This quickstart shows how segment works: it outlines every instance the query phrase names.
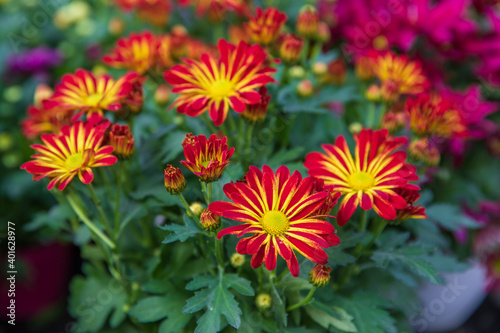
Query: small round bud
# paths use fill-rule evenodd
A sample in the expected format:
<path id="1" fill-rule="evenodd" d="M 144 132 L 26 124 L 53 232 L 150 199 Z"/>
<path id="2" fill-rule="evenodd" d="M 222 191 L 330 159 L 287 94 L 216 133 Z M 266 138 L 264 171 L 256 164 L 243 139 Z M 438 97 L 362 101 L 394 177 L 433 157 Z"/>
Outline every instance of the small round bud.
<path id="1" fill-rule="evenodd" d="M 192 211 L 198 218 L 201 215 L 204 209 L 204 208 L 201 203 L 197 202 L 195 202 L 190 205 L 191 212 Z"/>
<path id="2" fill-rule="evenodd" d="M 4 133 L 0 133 L 0 151 L 5 151 L 9 150 L 12 146 L 13 142 L 11 134 L 7 132 L 2 132 Z"/>
<path id="3" fill-rule="evenodd" d="M 36 106 L 40 106 L 42 105 L 42 101 L 48 99 L 52 96 L 54 92 L 52 88 L 45 84 L 38 84 L 35 90 L 34 97 L 34 105 Z"/>
<path id="4" fill-rule="evenodd" d="M 374 48 L 377 50 L 383 50 L 387 49 L 389 45 L 388 41 L 386 37 L 382 35 L 380 35 L 375 38 L 374 38 L 372 43 Z"/>
<path id="5" fill-rule="evenodd" d="M 312 67 L 312 70 L 314 74 L 318 76 L 322 76 L 326 74 L 328 71 L 328 66 L 326 63 L 322 62 L 315 62 Z"/>
<path id="6" fill-rule="evenodd" d="M 313 94 L 313 90 L 314 90 L 312 82 L 309 80 L 302 80 L 297 86 L 296 90 L 297 94 L 301 97 L 309 97 Z"/>
<path id="7" fill-rule="evenodd" d="M 91 71 L 93 75 L 98 76 L 103 74 L 107 74 L 108 72 L 107 68 L 104 66 L 99 64 L 92 67 Z"/>
<path id="8" fill-rule="evenodd" d="M 381 94 L 379 86 L 375 84 L 371 84 L 367 89 L 365 93 L 365 97 L 370 101 L 374 101 L 375 102 L 380 100 L 381 96 Z"/>
<path id="9" fill-rule="evenodd" d="M 362 124 L 358 122 L 353 122 L 355 123 L 351 123 L 348 128 L 350 133 L 354 134 L 355 133 L 360 133 L 363 128 L 363 126 Z"/>
<path id="10" fill-rule="evenodd" d="M 245 256 L 241 254 L 234 252 L 230 259 L 230 261 L 231 265 L 235 268 L 238 268 L 242 266 L 245 262 Z"/>
<path id="11" fill-rule="evenodd" d="M 330 39 L 331 35 L 329 25 L 324 22 L 319 22 L 318 25 L 318 29 L 316 38 L 319 42 L 324 43 L 328 42 Z"/>
<path id="12" fill-rule="evenodd" d="M 171 165 L 167 165 L 166 169 L 164 171 L 164 178 L 165 186 L 167 190 L 170 194 L 175 195 L 179 194 L 183 192 L 186 186 L 186 182 L 184 177 L 180 169 L 176 168 Z"/>
<path id="13" fill-rule="evenodd" d="M 9 87 L 4 90 L 4 97 L 6 101 L 10 103 L 15 103 L 22 99 L 23 93 L 23 91 L 21 87 L 17 85 L 14 85 Z"/>
<path id="14" fill-rule="evenodd" d="M 309 279 L 310 283 L 314 285 L 316 287 L 323 287 L 328 284 L 328 283 L 330 279 L 330 273 L 332 270 L 331 268 L 326 266 L 322 264 L 316 264 L 312 269 L 309 274 Z"/>
<path id="15" fill-rule="evenodd" d="M 159 85 L 155 92 L 154 97 L 155 102 L 160 106 L 164 106 L 168 104 L 170 100 L 171 94 L 171 92 L 169 86 L 165 85 L 161 84 L 163 85 Z"/>
<path id="16" fill-rule="evenodd" d="M 203 227 L 206 231 L 214 231 L 219 228 L 220 224 L 221 226 L 221 221 L 219 216 L 214 214 L 208 209 L 204 209 L 200 217 L 200 221 Z"/>
<path id="17" fill-rule="evenodd" d="M 298 79 L 304 78 L 306 73 L 303 67 L 301 66 L 293 66 L 288 70 L 288 74 L 291 78 Z"/>
<path id="18" fill-rule="evenodd" d="M 123 20 L 119 18 L 115 17 L 109 21 L 108 28 L 109 33 L 116 36 L 122 34 L 125 28 L 125 24 Z"/>
<path id="19" fill-rule="evenodd" d="M 264 311 L 270 309 L 272 302 L 271 296 L 269 294 L 265 293 L 262 293 L 257 295 L 255 302 L 256 305 L 259 310 Z"/>

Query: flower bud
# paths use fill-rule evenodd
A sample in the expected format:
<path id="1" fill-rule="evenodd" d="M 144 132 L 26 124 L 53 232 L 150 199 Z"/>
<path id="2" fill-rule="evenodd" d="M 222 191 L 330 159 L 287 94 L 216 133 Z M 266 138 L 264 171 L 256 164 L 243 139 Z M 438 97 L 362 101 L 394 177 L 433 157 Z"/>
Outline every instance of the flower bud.
<path id="1" fill-rule="evenodd" d="M 350 133 L 354 134 L 355 133 L 360 133 L 363 128 L 363 126 L 362 124 L 358 122 L 353 122 L 355 123 L 351 123 L 348 128 Z"/>
<path id="2" fill-rule="evenodd" d="M 316 38 L 319 42 L 324 43 L 328 42 L 330 40 L 331 36 L 329 25 L 324 22 L 319 22 L 318 25 L 318 29 Z"/>
<path id="3" fill-rule="evenodd" d="M 182 143 L 183 148 L 184 147 L 188 145 L 194 146 L 196 141 L 196 136 L 195 136 L 191 133 L 186 133 L 185 137 Z"/>
<path id="4" fill-rule="evenodd" d="M 122 34 L 125 29 L 125 25 L 124 21 L 120 18 L 114 17 L 109 22 L 108 26 L 108 30 L 112 35 L 117 36 L 121 34 Z"/>
<path id="5" fill-rule="evenodd" d="M 171 91 L 170 90 L 169 86 L 167 85 L 161 84 L 163 85 L 159 85 L 155 92 L 154 97 L 155 102 L 160 106 L 164 106 L 168 104 L 170 100 Z"/>
<path id="6" fill-rule="evenodd" d="M 412 141 L 409 147 L 409 153 L 412 158 L 422 161 L 426 164 L 430 166 L 435 166 L 439 164 L 440 160 L 440 153 L 438 149 L 428 138 L 424 137 L 425 138 L 420 138 Z"/>
<path id="7" fill-rule="evenodd" d="M 304 5 L 300 10 L 296 23 L 296 30 L 298 35 L 303 36 L 309 38 L 317 38 L 318 34 L 319 14 L 316 9 L 316 8 L 310 5 Z"/>
<path id="8" fill-rule="evenodd" d="M 338 58 L 328 64 L 327 78 L 327 82 L 332 83 L 336 85 L 342 85 L 345 81 L 347 77 L 347 67 L 345 62 L 342 58 Z"/>
<path id="9" fill-rule="evenodd" d="M 186 182 L 184 177 L 180 169 L 176 168 L 171 165 L 167 165 L 166 169 L 164 171 L 164 178 L 165 186 L 167 190 L 170 194 L 175 195 L 179 194 L 183 192 L 186 186 Z"/>
<path id="10" fill-rule="evenodd" d="M 370 101 L 376 102 L 380 100 L 381 95 L 380 88 L 378 85 L 374 84 L 371 84 L 367 89 L 365 93 L 365 97 Z"/>
<path id="11" fill-rule="evenodd" d="M 124 105 L 131 113 L 137 114 L 141 112 L 143 107 L 144 99 L 143 89 L 143 85 L 146 79 L 144 76 L 140 76 L 132 82 L 132 89 L 129 93 L 125 99 Z"/>
<path id="12" fill-rule="evenodd" d="M 219 228 L 220 224 L 221 226 L 221 221 L 219 216 L 213 213 L 207 208 L 208 209 L 204 209 L 202 213 L 201 212 L 200 221 L 201 223 L 203 228 L 207 231 L 214 231 Z"/>
<path id="13" fill-rule="evenodd" d="M 317 76 L 324 76 L 328 71 L 328 65 L 324 62 L 315 62 L 312 67 L 312 72 Z"/>
<path id="14" fill-rule="evenodd" d="M 363 81 L 368 81 L 373 78 L 373 73 L 371 65 L 372 60 L 368 57 L 360 56 L 355 61 L 355 73 L 358 78 Z"/>
<path id="15" fill-rule="evenodd" d="M 287 34 L 284 38 L 283 42 L 281 43 L 280 50 L 280 58 L 287 64 L 293 64 L 297 62 L 300 58 L 304 42 L 303 39 L 292 34 Z"/>
<path id="16" fill-rule="evenodd" d="M 269 294 L 265 293 L 261 293 L 257 295 L 255 302 L 256 305 L 259 310 L 264 311 L 270 309 L 272 302 L 271 296 Z"/>
<path id="17" fill-rule="evenodd" d="M 245 256 L 236 252 L 231 256 L 230 261 L 231 265 L 235 268 L 238 268 L 242 266 L 245 262 Z"/>
<path id="18" fill-rule="evenodd" d="M 130 158 L 134 151 L 134 139 L 132 134 L 128 125 L 122 125 L 114 124 L 109 134 L 109 143 L 114 149 L 112 153 L 122 160 Z"/>
<path id="19" fill-rule="evenodd" d="M 313 93 L 313 85 L 311 81 L 309 80 L 303 80 L 298 83 L 296 90 L 297 94 L 301 97 L 310 97 Z"/>
<path id="20" fill-rule="evenodd" d="M 303 67 L 301 66 L 292 66 L 288 71 L 288 75 L 292 78 L 296 79 L 300 79 L 305 77 L 306 73 Z"/>
<path id="21" fill-rule="evenodd" d="M 247 105 L 245 111 L 241 115 L 246 121 L 253 123 L 264 120 L 266 115 L 271 96 L 267 94 L 267 89 L 264 85 L 259 89 L 259 93 L 261 96 L 259 103 Z"/>
<path id="22" fill-rule="evenodd" d="M 312 269 L 309 274 L 309 279 L 310 283 L 319 288 L 323 287 L 328 284 L 328 283 L 330 279 L 330 273 L 332 270 L 331 268 L 326 266 L 322 264 L 316 264 Z"/>
<path id="23" fill-rule="evenodd" d="M 190 205 L 190 209 L 198 218 L 201 215 L 204 209 L 204 207 L 199 202 L 195 202 Z"/>
<path id="24" fill-rule="evenodd" d="M 386 129 L 390 131 L 388 132 L 394 133 L 401 129 L 406 125 L 407 121 L 407 117 L 405 113 L 401 111 L 393 110 L 391 109 L 383 116 L 381 124 L 381 127 Z"/>
<path id="25" fill-rule="evenodd" d="M 42 106 L 42 101 L 48 99 L 52 96 L 54 92 L 52 88 L 45 84 L 38 84 L 35 90 L 34 97 L 34 105 L 38 107 Z"/>

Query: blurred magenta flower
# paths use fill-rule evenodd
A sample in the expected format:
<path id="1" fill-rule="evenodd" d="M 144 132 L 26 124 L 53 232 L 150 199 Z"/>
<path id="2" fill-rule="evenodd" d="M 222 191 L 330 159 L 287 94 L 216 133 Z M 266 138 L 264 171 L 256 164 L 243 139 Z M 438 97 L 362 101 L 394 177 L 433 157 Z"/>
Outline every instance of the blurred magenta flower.
<path id="1" fill-rule="evenodd" d="M 13 79 L 25 76 L 35 76 L 40 81 L 48 81 L 49 77 L 49 70 L 59 65 L 63 60 L 61 53 L 57 50 L 45 46 L 41 46 L 36 48 L 19 53 L 12 54 L 8 59 L 6 65 L 6 70 L 4 74 L 5 79 L 9 81 Z"/>

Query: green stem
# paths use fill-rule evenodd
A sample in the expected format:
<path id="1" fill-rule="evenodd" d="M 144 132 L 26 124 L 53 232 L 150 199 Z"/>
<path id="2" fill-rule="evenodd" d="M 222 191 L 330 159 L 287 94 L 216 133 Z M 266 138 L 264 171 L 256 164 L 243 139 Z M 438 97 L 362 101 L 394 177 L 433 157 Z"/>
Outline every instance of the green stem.
<path id="1" fill-rule="evenodd" d="M 121 184 L 123 165 L 123 161 L 119 161 L 119 169 L 117 179 L 117 186 L 115 202 L 115 207 L 114 226 L 114 230 L 115 238 L 117 234 L 119 229 L 120 219 L 120 208 L 119 210 L 120 204 L 121 188 Z"/>
<path id="2" fill-rule="evenodd" d="M 86 224 L 89 229 L 96 235 L 106 244 L 112 249 L 115 249 L 116 247 L 115 243 L 102 232 L 85 214 L 82 210 L 77 204 L 75 198 L 72 196 L 70 194 L 67 198 L 68 202 L 72 208 L 75 213 L 84 224 Z"/>
<path id="3" fill-rule="evenodd" d="M 315 301 L 312 298 L 317 288 L 316 286 L 313 286 L 308 295 L 300 302 L 286 308 L 287 313 L 288 312 L 298 308 L 305 305 L 309 304 L 313 301 Z"/>
<path id="4" fill-rule="evenodd" d="M 359 227 L 359 231 L 361 232 L 365 232 L 367 228 L 368 219 L 368 215 L 369 215 L 367 210 L 362 210 L 362 214 L 360 223 Z"/>
<path id="5" fill-rule="evenodd" d="M 177 195 L 181 201 L 184 206 L 189 217 L 196 223 L 198 227 L 201 227 L 201 223 L 198 217 L 194 213 L 191 209 L 190 206 L 186 200 L 182 193 L 177 194 Z"/>
<path id="6" fill-rule="evenodd" d="M 207 184 L 207 207 L 212 201 L 212 182 L 208 183 Z"/>
<path id="7" fill-rule="evenodd" d="M 372 102 L 369 103 L 368 111 L 367 124 L 366 122 L 367 128 L 373 128 L 375 119 L 375 104 Z"/>
<path id="8" fill-rule="evenodd" d="M 108 233 L 108 234 L 112 234 L 112 229 L 111 231 L 110 225 L 102 207 L 100 200 L 97 197 L 91 183 L 88 184 L 88 188 L 92 199 L 97 209 L 103 224 Z"/>
<path id="9" fill-rule="evenodd" d="M 383 219 L 382 219 L 377 226 L 377 227 L 373 236 L 369 243 L 367 244 L 365 248 L 367 249 L 371 247 L 372 246 L 388 224 L 388 221 Z"/>
<path id="10" fill-rule="evenodd" d="M 215 254 L 219 269 L 223 269 L 224 267 L 224 263 L 222 247 L 222 239 L 220 240 L 218 240 L 215 232 L 214 231 L 213 236 L 215 244 Z"/>
<path id="11" fill-rule="evenodd" d="M 245 153 L 246 154 L 248 150 L 250 150 L 252 146 L 252 136 L 255 125 L 255 124 L 251 123 L 248 127 L 246 138 L 246 142 Z"/>
<path id="12" fill-rule="evenodd" d="M 213 123 L 209 117 L 208 117 L 206 112 L 204 112 L 202 117 L 212 133 L 213 134 L 214 134 L 218 131 Z"/>
<path id="13" fill-rule="evenodd" d="M 233 133 L 237 133 L 238 130 L 237 129 L 236 124 L 233 118 L 229 113 L 227 117 L 229 124 L 230 128 Z"/>

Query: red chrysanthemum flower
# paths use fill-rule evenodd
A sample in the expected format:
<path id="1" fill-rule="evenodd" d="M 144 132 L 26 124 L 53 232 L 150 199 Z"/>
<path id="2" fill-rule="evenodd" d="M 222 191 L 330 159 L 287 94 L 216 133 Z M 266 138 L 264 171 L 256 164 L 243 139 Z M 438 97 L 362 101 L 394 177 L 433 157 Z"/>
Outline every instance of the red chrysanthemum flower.
<path id="1" fill-rule="evenodd" d="M 21 122 L 22 131 L 25 137 L 31 140 L 38 138 L 41 134 L 50 133 L 58 134 L 62 127 L 72 124 L 73 112 L 69 111 L 69 112 L 48 111 L 41 107 L 39 108 L 31 104 L 26 111 L 28 117 Z"/>
<path id="2" fill-rule="evenodd" d="M 249 18 L 249 22 L 244 25 L 253 41 L 262 45 L 269 45 L 277 39 L 280 30 L 287 20 L 287 15 L 275 8 L 270 7 L 265 10 L 259 7 L 256 10 L 255 16 Z"/>
<path id="3" fill-rule="evenodd" d="M 252 165 L 245 177 L 246 181 L 226 184 L 223 189 L 228 198 L 234 202 L 217 201 L 210 204 L 209 209 L 218 215 L 244 223 L 224 229 L 219 232 L 218 238 L 228 234 L 234 234 L 240 236 L 250 233 L 255 235 L 241 239 L 236 248 L 237 253 L 252 255 L 251 266 L 255 269 L 265 263 L 267 270 L 275 270 L 278 254 L 285 259 L 293 277 L 299 276 L 299 265 L 294 251 L 298 252 L 313 262 L 323 264 L 328 263 L 328 257 L 323 249 L 340 244 L 339 238 L 334 234 L 334 227 L 329 222 L 322 220 L 318 214 L 318 210 L 322 205 L 328 193 L 323 191 L 319 192 L 314 191 L 314 180 L 310 177 L 303 179 L 297 170 L 291 176 L 289 169 L 282 165 L 275 174 L 270 167 L 264 166 L 262 171 Z"/>
<path id="4" fill-rule="evenodd" d="M 128 37 L 119 39 L 114 47 L 109 54 L 105 55 L 102 59 L 104 63 L 114 68 L 122 68 L 132 70 L 144 75 L 146 71 L 154 66 L 156 62 L 157 49 L 158 47 L 156 37 L 148 31 L 140 33 L 131 33 Z"/>
<path id="5" fill-rule="evenodd" d="M 241 15 L 245 14 L 248 10 L 248 6 L 244 0 L 179 0 L 180 5 L 192 5 L 195 7 L 195 11 L 196 15 L 201 16 L 205 16 L 208 12 L 208 17 L 213 21 L 218 22 L 222 20 L 228 11 L 233 11 Z"/>
<path id="6" fill-rule="evenodd" d="M 423 72 L 421 64 L 415 61 L 410 61 L 406 56 L 400 55 L 396 55 L 390 52 L 387 52 L 383 54 L 371 55 L 373 58 L 371 62 L 372 70 L 373 74 L 378 78 L 381 83 L 381 95 L 384 100 L 390 102 L 397 100 L 400 95 L 404 94 L 415 95 L 423 92 L 428 88 L 429 83 Z"/>
<path id="7" fill-rule="evenodd" d="M 408 219 L 427 219 L 427 215 L 425 213 L 425 207 L 417 205 L 419 206 L 414 205 L 420 198 L 420 194 L 418 190 L 400 187 L 395 189 L 395 192 L 400 196 L 404 198 L 407 204 L 405 208 L 397 210 L 397 214 L 396 221 L 400 222 L 404 221 Z"/>
<path id="8" fill-rule="evenodd" d="M 128 125 L 124 125 L 114 124 L 108 134 L 108 144 L 114 148 L 113 154 L 122 160 L 130 158 L 134 151 L 135 145 L 134 137 L 133 136 Z"/>
<path id="9" fill-rule="evenodd" d="M 115 0 L 116 4 L 125 10 L 136 10 L 140 18 L 153 24 L 157 26 L 164 26 L 168 23 L 172 5 L 170 0 Z"/>
<path id="10" fill-rule="evenodd" d="M 407 139 L 403 137 L 395 138 L 389 137 L 387 130 L 372 131 L 371 129 L 363 129 L 359 134 L 355 134 L 354 138 L 356 143 L 355 158 L 353 158 L 346 141 L 342 135 L 337 138 L 334 145 L 326 144 L 322 146 L 326 153 L 313 152 L 306 156 L 305 166 L 308 170 L 309 175 L 324 180 L 325 185 L 331 185 L 334 189 L 344 195 L 337 217 L 339 225 L 343 226 L 353 214 L 358 205 L 365 210 L 374 209 L 378 215 L 387 220 L 394 220 L 397 214 L 396 209 L 404 209 L 407 205 L 406 200 L 394 191 L 398 188 L 403 187 L 419 189 L 416 185 L 408 184 L 408 180 L 418 180 L 415 167 L 406 163 L 406 152 L 393 152 L 406 143 Z"/>
<path id="11" fill-rule="evenodd" d="M 172 106 L 176 106 L 178 112 L 194 117 L 199 115 L 208 110 L 209 114 L 215 125 L 220 126 L 226 118 L 230 108 L 239 113 L 245 112 L 246 104 L 257 104 L 260 100 L 260 94 L 254 90 L 274 80 L 269 74 L 276 70 L 263 66 L 267 53 L 258 45 L 251 46 L 244 42 L 240 42 L 237 47 L 221 39 L 218 44 L 220 59 L 216 60 L 211 56 L 206 54 L 202 55 L 201 60 L 197 61 L 186 59 L 184 64 L 174 66 L 171 70 L 165 72 L 165 80 L 173 86 L 172 92 L 178 93 L 178 97 Z"/>
<path id="12" fill-rule="evenodd" d="M 317 37 L 318 31 L 318 25 L 320 21 L 320 17 L 318 12 L 314 6 L 308 5 L 304 5 L 300 10 L 296 23 L 296 30 L 298 35 L 303 36 L 309 38 L 313 38 Z"/>
<path id="13" fill-rule="evenodd" d="M 39 153 L 31 156 L 34 160 L 25 163 L 20 167 L 33 175 L 33 179 L 37 181 L 47 176 L 50 180 L 47 188 L 50 190 L 58 184 L 58 188 L 61 192 L 77 174 L 82 183 L 89 184 L 93 179 L 93 175 L 92 168 L 112 165 L 116 163 L 117 157 L 112 155 L 113 150 L 113 146 L 101 146 L 103 139 L 104 132 L 109 125 L 107 121 L 96 126 L 90 122 L 83 122 L 79 121 L 70 126 L 65 126 L 61 131 L 60 135 L 52 134 L 45 134 L 41 136 L 42 144 L 37 144 L 30 146 Z"/>
<path id="14" fill-rule="evenodd" d="M 194 136 L 190 133 L 188 133 L 183 143 L 184 153 L 186 161 L 180 161 L 184 166 L 199 177 L 203 182 L 211 182 L 219 180 L 225 168 L 229 163 L 229 158 L 234 154 L 234 147 L 230 149 L 227 144 L 227 136 L 219 140 L 215 135 L 211 135 L 208 140 L 204 135 Z"/>
<path id="15" fill-rule="evenodd" d="M 316 264 L 311 270 L 309 274 L 309 282 L 315 286 L 316 287 L 321 287 L 319 288 L 326 286 L 330 280 L 330 274 L 332 270 L 332 268 L 326 266 L 321 264 Z"/>
<path id="16" fill-rule="evenodd" d="M 44 108 L 48 110 L 56 109 L 61 111 L 76 110 L 80 110 L 73 119 L 76 119 L 86 112 L 89 117 L 95 114 L 102 115 L 103 110 L 117 111 L 121 108 L 123 99 L 128 95 L 132 88 L 132 83 L 139 75 L 135 73 L 129 73 L 115 81 L 113 78 L 107 75 L 100 75 L 96 77 L 91 73 L 83 69 L 79 69 L 73 74 L 67 74 L 63 76 L 62 83 L 56 86 L 54 95 L 49 99 L 43 102 Z"/>
<path id="17" fill-rule="evenodd" d="M 271 98 L 271 96 L 267 94 L 268 89 L 264 86 L 259 89 L 259 93 L 261 97 L 260 101 L 256 104 L 248 105 L 244 112 L 240 116 L 249 122 L 256 122 L 264 120 L 267 113 L 268 106 Z"/>
<path id="18" fill-rule="evenodd" d="M 459 111 L 456 110 L 452 102 L 441 98 L 440 96 L 432 96 L 428 94 L 422 94 L 414 99 L 408 98 L 405 107 L 406 114 L 408 115 L 411 130 L 417 135 L 421 136 L 428 135 L 437 135 L 444 138 L 449 138 L 453 136 L 464 136 L 466 133 L 466 125 Z"/>

